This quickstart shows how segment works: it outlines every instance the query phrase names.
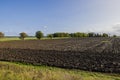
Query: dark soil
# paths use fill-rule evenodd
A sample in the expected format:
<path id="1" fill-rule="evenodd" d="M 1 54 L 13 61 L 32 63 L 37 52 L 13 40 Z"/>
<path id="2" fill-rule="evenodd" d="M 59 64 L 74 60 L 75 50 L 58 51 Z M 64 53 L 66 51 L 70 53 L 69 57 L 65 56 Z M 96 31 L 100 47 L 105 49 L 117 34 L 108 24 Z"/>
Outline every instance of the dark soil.
<path id="1" fill-rule="evenodd" d="M 21 62 L 28 63 L 36 65 L 44 65 L 55 66 L 64 68 L 75 69 L 79 69 L 91 71 L 95 71 L 111 73 L 120 73 L 120 39 L 118 38 L 73 38 L 69 39 L 53 40 L 36 40 L 20 41 L 16 41 L 0 42 L 0 60 L 9 61 Z"/>

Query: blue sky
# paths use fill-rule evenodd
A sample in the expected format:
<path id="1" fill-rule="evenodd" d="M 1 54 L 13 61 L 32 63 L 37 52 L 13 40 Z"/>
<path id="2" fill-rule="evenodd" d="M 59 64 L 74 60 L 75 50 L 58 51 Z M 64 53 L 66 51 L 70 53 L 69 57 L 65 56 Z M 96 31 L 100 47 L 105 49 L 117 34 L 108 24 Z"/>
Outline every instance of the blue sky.
<path id="1" fill-rule="evenodd" d="M 20 32 L 25 32 L 29 34 L 27 35 L 34 35 L 37 30 L 40 30 L 46 34 L 56 32 L 97 32 L 101 33 L 104 32 L 112 34 L 118 34 L 119 36 L 120 28 L 120 4 L 119 6 L 120 0 L 0 0 L 0 31 L 5 33 L 7 35 L 19 35 Z"/>

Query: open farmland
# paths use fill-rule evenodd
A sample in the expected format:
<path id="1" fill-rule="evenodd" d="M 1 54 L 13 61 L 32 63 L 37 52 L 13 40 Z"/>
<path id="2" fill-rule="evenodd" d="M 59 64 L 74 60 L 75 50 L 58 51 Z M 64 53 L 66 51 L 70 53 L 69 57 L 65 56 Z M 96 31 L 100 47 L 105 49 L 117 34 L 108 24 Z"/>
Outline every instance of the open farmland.
<path id="1" fill-rule="evenodd" d="M 11 41 L 1 42 L 0 45 L 1 45 L 0 48 L 13 48 L 26 49 L 30 49 L 45 50 L 50 50 L 65 51 L 81 51 L 81 52 L 89 49 L 90 48 L 97 47 L 95 46 L 101 45 L 102 42 L 102 44 L 109 43 L 107 44 L 112 43 L 110 42 L 115 39 L 110 38 L 98 38 L 100 37 L 96 38 L 91 38 L 87 37 L 89 38 L 75 38 L 59 39 L 53 39 L 49 40 L 51 39 L 47 40 L 48 39 L 44 40 L 36 40 L 20 41 L 13 41 L 9 42 Z"/>
<path id="2" fill-rule="evenodd" d="M 0 45 L 0 60 L 9 61 L 19 62 L 30 63 L 36 65 L 45 65 L 61 67 L 66 68 L 72 68 L 86 70 L 91 71 L 95 71 L 111 73 L 120 73 L 120 39 L 118 38 L 98 38 L 96 37 L 92 38 L 88 37 L 90 38 L 72 38 L 66 39 L 48 40 L 33 40 L 21 41 L 17 41 L 1 42 Z"/>

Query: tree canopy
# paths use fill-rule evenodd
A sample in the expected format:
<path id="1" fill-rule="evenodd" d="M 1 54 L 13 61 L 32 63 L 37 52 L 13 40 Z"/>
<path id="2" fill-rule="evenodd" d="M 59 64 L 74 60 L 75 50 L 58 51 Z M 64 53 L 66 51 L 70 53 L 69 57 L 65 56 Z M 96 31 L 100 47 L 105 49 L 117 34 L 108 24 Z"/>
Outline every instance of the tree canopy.
<path id="1" fill-rule="evenodd" d="M 19 38 L 23 40 L 25 39 L 23 38 L 26 38 L 28 36 L 27 33 L 23 32 L 22 31 L 19 35 L 21 36 Z"/>
<path id="2" fill-rule="evenodd" d="M 40 39 L 44 36 L 42 32 L 41 31 L 37 31 L 35 35 L 36 38 L 39 39 Z"/>
<path id="3" fill-rule="evenodd" d="M 4 37 L 4 33 L 0 32 L 0 38 L 3 38 Z"/>

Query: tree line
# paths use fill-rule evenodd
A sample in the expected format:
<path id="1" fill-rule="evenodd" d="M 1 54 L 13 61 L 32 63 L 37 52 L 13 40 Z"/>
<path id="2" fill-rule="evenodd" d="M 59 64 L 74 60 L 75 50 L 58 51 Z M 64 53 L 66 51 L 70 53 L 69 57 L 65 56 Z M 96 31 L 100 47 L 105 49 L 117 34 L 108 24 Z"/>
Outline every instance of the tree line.
<path id="1" fill-rule="evenodd" d="M 49 34 L 46 36 L 51 38 L 56 37 L 111 37 L 109 34 L 105 33 L 101 33 L 100 35 L 100 33 L 96 33 L 92 32 L 88 33 L 77 32 L 73 33 L 68 33 L 60 32 L 62 33 L 58 32 L 57 33 Z M 112 37 L 116 37 L 117 37 L 117 35 L 113 35 Z"/>
<path id="2" fill-rule="evenodd" d="M 59 32 L 55 32 L 57 33 L 48 34 L 47 37 L 53 39 L 51 38 L 58 37 L 111 37 L 109 34 L 105 33 L 99 34 L 101 33 L 93 33 L 95 32 L 85 33 L 79 32 L 71 33 Z M 38 31 L 35 33 L 35 37 L 38 39 L 42 39 L 40 38 L 44 37 L 44 33 L 42 31 Z M 28 37 L 28 34 L 24 32 L 20 32 L 22 33 L 19 33 L 19 38 L 23 40 L 24 40 L 24 38 Z M 1 38 L 5 37 L 4 33 L 0 32 L 0 38 Z M 112 37 L 117 37 L 117 35 L 113 35 Z"/>

